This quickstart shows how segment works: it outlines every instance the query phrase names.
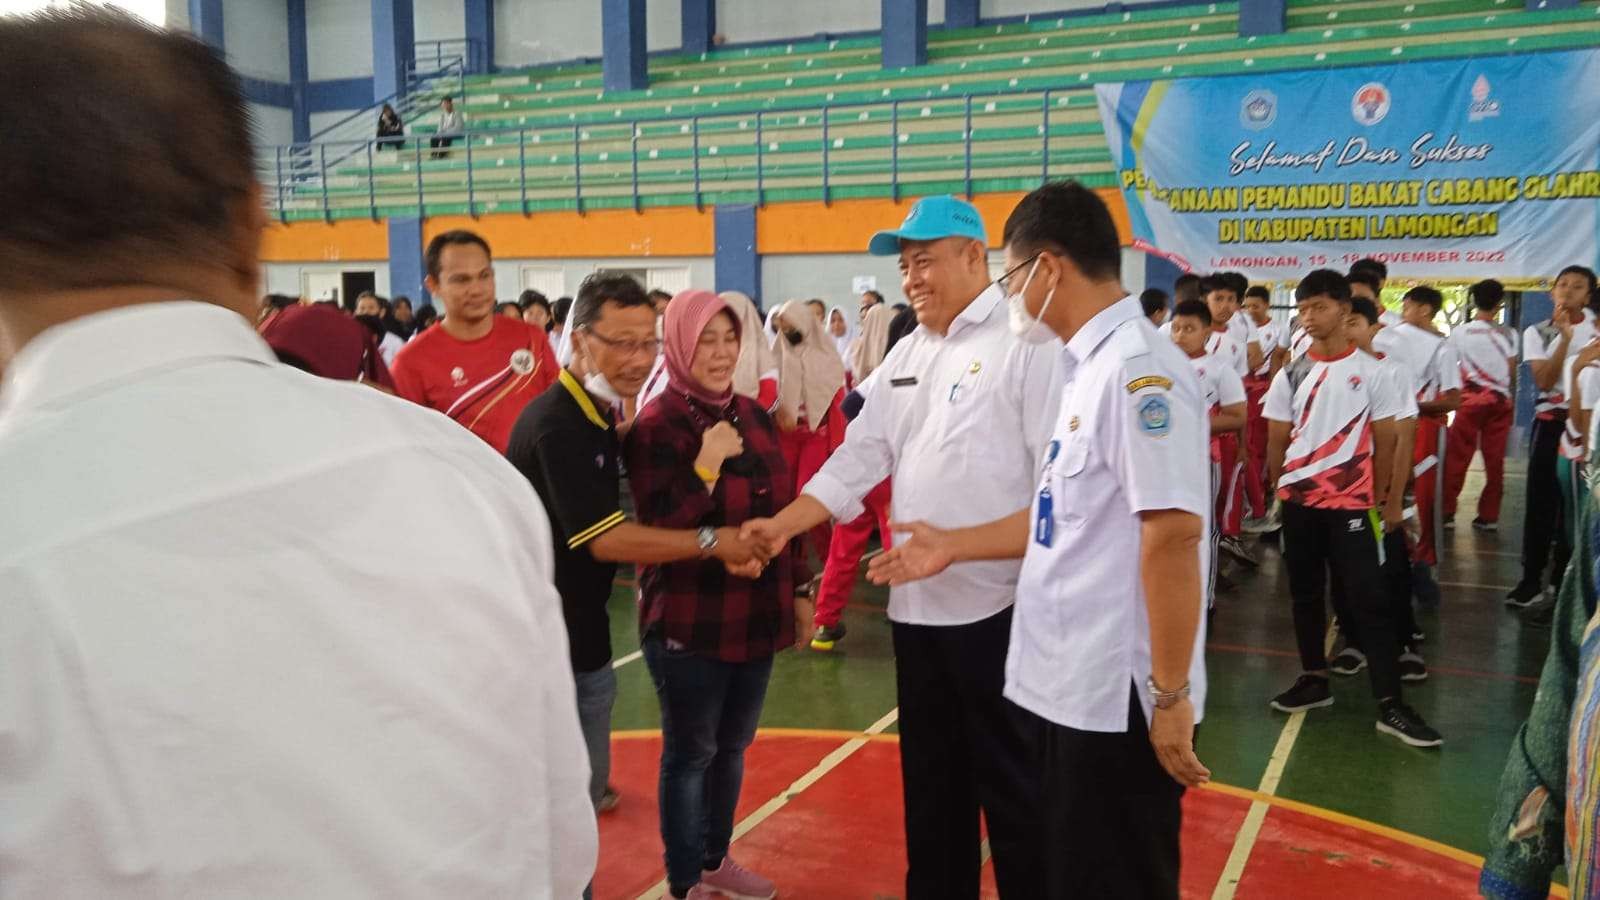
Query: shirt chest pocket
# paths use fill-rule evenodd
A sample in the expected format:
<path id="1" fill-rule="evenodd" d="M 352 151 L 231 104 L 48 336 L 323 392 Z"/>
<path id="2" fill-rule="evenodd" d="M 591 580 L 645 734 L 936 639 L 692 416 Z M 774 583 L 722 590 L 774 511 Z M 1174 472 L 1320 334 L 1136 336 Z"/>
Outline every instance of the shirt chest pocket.
<path id="1" fill-rule="evenodd" d="M 991 367 L 980 361 L 972 361 L 958 372 L 937 382 L 932 401 L 942 414 L 939 433 L 939 445 L 944 448 L 960 442 L 976 439 L 987 439 L 986 433 L 995 423 L 991 407 L 1003 399 L 994 395 L 993 387 L 995 376 L 990 372 Z"/>
<path id="2" fill-rule="evenodd" d="M 1086 436 L 1074 434 L 1061 444 L 1056 457 L 1051 463 L 1046 487 L 1050 493 L 1053 518 L 1059 525 L 1070 528 L 1078 527 L 1085 519 L 1089 510 L 1090 499 L 1086 484 L 1091 452 L 1090 442 Z"/>

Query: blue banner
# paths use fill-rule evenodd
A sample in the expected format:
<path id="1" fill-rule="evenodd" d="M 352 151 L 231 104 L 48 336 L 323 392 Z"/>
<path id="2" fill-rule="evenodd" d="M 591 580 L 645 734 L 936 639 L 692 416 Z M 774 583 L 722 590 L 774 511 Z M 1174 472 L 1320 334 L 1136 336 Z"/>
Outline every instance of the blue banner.
<path id="1" fill-rule="evenodd" d="M 1314 267 L 1344 269 L 1363 256 L 1381 259 L 1400 277 L 1499 278 L 1515 283 L 1547 279 L 1566 264 L 1594 265 L 1600 249 L 1600 51 L 1578 51 L 1226 77 L 1102 84 L 1097 89 L 1101 117 L 1138 247 L 1198 271 L 1238 270 L 1257 280 L 1296 280 Z"/>

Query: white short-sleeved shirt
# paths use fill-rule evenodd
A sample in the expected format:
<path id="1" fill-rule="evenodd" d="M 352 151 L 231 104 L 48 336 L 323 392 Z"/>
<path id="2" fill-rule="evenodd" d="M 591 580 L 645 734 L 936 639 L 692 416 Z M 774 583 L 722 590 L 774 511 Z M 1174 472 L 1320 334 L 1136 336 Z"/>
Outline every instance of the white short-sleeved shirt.
<path id="1" fill-rule="evenodd" d="M 1371 354 L 1379 361 L 1384 377 L 1382 389 L 1387 391 L 1393 402 L 1395 411 L 1393 417 L 1396 421 L 1413 420 L 1419 417 L 1419 410 L 1416 399 L 1416 390 L 1408 370 L 1402 365 L 1394 360 L 1379 354 Z"/>
<path id="2" fill-rule="evenodd" d="M 1280 498 L 1303 506 L 1330 509 L 1370 509 L 1375 505 L 1372 421 L 1395 418 L 1402 410 L 1394 396 L 1397 392 L 1378 359 L 1351 346 L 1338 357 L 1322 358 L 1312 351 L 1278 372 L 1264 400 L 1264 417 L 1291 424 L 1290 440 L 1277 489 Z"/>
<path id="3" fill-rule="evenodd" d="M 1263 361 L 1253 374 L 1258 377 L 1265 377 L 1271 374 L 1272 356 L 1280 349 L 1288 349 L 1290 345 L 1288 332 L 1284 323 L 1269 318 L 1265 324 L 1252 323 L 1256 326 L 1257 339 L 1263 355 Z"/>
<path id="4" fill-rule="evenodd" d="M 898 522 L 925 521 L 939 528 L 959 528 L 991 522 L 1029 506 L 1060 391 L 1055 371 L 1059 340 L 1036 346 L 1019 342 L 1009 329 L 1007 303 L 998 287 L 992 286 L 968 305 L 942 336 L 923 325 L 899 342 L 860 390 L 866 401 L 841 445 L 803 489 L 842 522 L 860 516 L 862 498 L 887 477 L 893 479 L 892 517 Z M 895 622 L 925 625 L 965 625 L 999 613 L 1014 603 L 1018 564 L 1016 560 L 960 562 L 937 576 L 891 588 L 888 615 Z"/>
<path id="5" fill-rule="evenodd" d="M 1434 401 L 1443 393 L 1461 388 L 1461 377 L 1459 357 L 1443 335 L 1406 323 L 1382 329 L 1373 339 L 1374 348 L 1405 367 L 1411 375 L 1419 403 Z"/>
<path id="6" fill-rule="evenodd" d="M 1569 407 L 1573 398 L 1569 389 L 1575 380 L 1579 388 L 1577 399 L 1581 410 L 1591 412 L 1597 407 L 1597 395 L 1600 391 L 1600 363 L 1592 363 L 1580 371 L 1574 371 L 1578 353 L 1584 348 L 1574 344 L 1564 361 L 1559 383 Z M 1586 457 L 1584 437 L 1578 429 L 1577 416 L 1573 415 L 1568 417 L 1558 445 L 1559 452 L 1567 459 L 1580 460 Z M 1589 343 L 1600 341 L 1599 335 Z"/>
<path id="7" fill-rule="evenodd" d="M 1223 407 L 1246 402 L 1246 397 L 1242 381 L 1230 366 L 1221 364 L 1210 353 L 1202 353 L 1199 357 L 1187 357 L 1201 384 L 1202 396 L 1208 415 L 1213 414 Z"/>
<path id="8" fill-rule="evenodd" d="M 1208 337 L 1206 345 L 1207 352 L 1232 369 L 1241 379 L 1248 374 L 1248 360 L 1245 345 L 1226 333 L 1214 329 Z"/>
<path id="9" fill-rule="evenodd" d="M 1404 324 L 1404 318 L 1398 313 L 1384 307 L 1379 302 L 1379 323 L 1386 327 L 1392 327 Z"/>
<path id="10" fill-rule="evenodd" d="M 1511 394 L 1512 368 L 1516 354 L 1516 340 L 1514 330 L 1488 321 L 1474 319 L 1453 329 L 1447 339 L 1458 357 L 1463 391 L 1470 392 L 1489 391 L 1508 399 Z"/>
<path id="11" fill-rule="evenodd" d="M 1548 360 L 1559 341 L 1559 334 L 1550 319 L 1528 327 L 1523 334 L 1523 359 L 1528 362 Z M 1538 418 L 1553 418 L 1567 411 L 1566 388 L 1564 381 L 1559 380 L 1550 390 L 1540 392 L 1534 412 Z M 1596 327 L 1594 313 L 1585 307 L 1582 321 L 1574 325 L 1567 353 L 1572 354 L 1600 335 Z"/>
<path id="12" fill-rule="evenodd" d="M 1141 512 L 1178 509 L 1201 517 L 1201 534 L 1210 534 L 1211 496 L 1206 447 L 1209 425 L 1198 381 L 1182 352 L 1152 329 L 1134 298 L 1126 298 L 1093 317 L 1060 352 L 1062 391 L 1059 414 L 1032 508 L 1034 529 L 1023 563 L 1007 661 L 1005 697 L 1055 724 L 1080 730 L 1114 733 L 1128 730 L 1129 691 L 1136 688 L 1148 722 L 1152 706 L 1144 681 L 1151 673 L 1150 629 L 1140 568 Z M 1203 615 L 1198 614 L 1189 674 L 1196 721 L 1203 717 L 1206 692 Z M 1209 549 L 1196 548 L 1200 585 L 1208 582 Z M 1202 612 L 1207 598 L 1199 591 L 1184 600 Z"/>
<path id="13" fill-rule="evenodd" d="M 244 318 L 217 305 L 184 302 L 141 305 L 85 317 L 48 330 L 20 350 L 0 388 L 0 552 L 0 895 L 22 897 L 577 897 L 593 874 L 597 837 L 547 518 L 534 489 L 501 455 L 443 415 L 361 385 L 320 379 L 281 364 Z M 398 535 L 423 552 L 394 552 L 383 538 Z"/>
<path id="14" fill-rule="evenodd" d="M 1242 349 L 1247 349 L 1247 345 L 1252 342 L 1256 342 L 1263 353 L 1269 352 L 1258 334 L 1258 329 L 1248 314 L 1242 310 L 1237 310 L 1224 326 L 1225 332 L 1237 342 Z"/>

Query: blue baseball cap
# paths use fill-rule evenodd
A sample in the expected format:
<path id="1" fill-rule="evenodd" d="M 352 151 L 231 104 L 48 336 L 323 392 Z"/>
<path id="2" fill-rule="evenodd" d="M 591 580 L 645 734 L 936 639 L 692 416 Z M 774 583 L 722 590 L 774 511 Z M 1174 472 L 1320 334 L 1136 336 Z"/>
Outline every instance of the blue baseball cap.
<path id="1" fill-rule="evenodd" d="M 972 204 L 949 195 L 926 197 L 915 203 L 899 229 L 879 232 L 869 241 L 868 253 L 877 256 L 895 256 L 900 254 L 900 241 L 925 241 L 953 237 L 964 237 L 987 243 L 987 234 L 981 215 Z"/>

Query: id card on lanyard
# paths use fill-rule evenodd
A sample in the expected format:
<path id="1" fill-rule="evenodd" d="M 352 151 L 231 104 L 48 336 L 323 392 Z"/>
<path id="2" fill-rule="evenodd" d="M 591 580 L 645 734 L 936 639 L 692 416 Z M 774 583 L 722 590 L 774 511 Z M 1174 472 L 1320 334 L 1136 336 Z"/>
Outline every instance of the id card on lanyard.
<path id="1" fill-rule="evenodd" d="M 1051 488 L 1051 478 L 1053 470 L 1053 464 L 1061 448 L 1061 441 L 1052 439 L 1047 447 L 1045 463 L 1042 468 L 1041 483 L 1036 506 L 1036 520 L 1034 530 L 1034 541 L 1045 548 L 1051 547 L 1053 540 L 1053 496 Z"/>

